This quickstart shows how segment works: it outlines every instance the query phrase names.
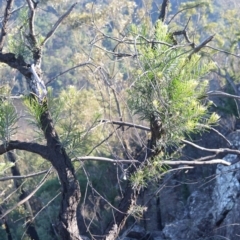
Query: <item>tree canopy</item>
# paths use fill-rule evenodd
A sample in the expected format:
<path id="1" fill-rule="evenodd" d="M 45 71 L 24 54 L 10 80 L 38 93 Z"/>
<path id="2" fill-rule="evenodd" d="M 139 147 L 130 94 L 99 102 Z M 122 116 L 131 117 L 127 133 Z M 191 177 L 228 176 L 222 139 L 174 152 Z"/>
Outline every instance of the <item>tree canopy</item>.
<path id="1" fill-rule="evenodd" d="M 1 1 L 0 66 L 1 77 L 0 96 L 0 150 L 1 158 L 0 171 L 2 184 L 1 205 L 0 212 L 5 230 L 0 230 L 0 237 L 11 239 L 83 239 L 83 235 L 95 239 L 116 239 L 127 223 L 131 224 L 136 219 L 140 219 L 147 208 L 147 203 L 139 204 L 139 195 L 150 185 L 159 182 L 162 177 L 170 171 L 189 169 L 197 165 L 221 164 L 226 165 L 232 164 L 215 156 L 219 153 L 230 153 L 239 155 L 240 151 L 230 148 L 204 149 L 193 141 L 194 136 L 212 129 L 226 141 L 228 140 L 214 127 L 220 123 L 223 110 L 212 101 L 212 96 L 221 96 L 232 108 L 228 114 L 238 114 L 238 91 L 237 87 L 238 69 L 238 11 L 227 5 L 227 11 L 217 14 L 225 5 L 225 1 L 181 1 L 181 5 L 168 0 L 155 4 L 151 1 L 113 1 L 104 0 L 97 3 L 65 1 L 9 1 Z M 184 159 L 181 152 L 187 144 L 210 153 L 199 159 Z M 221 85 L 228 86 L 225 92 L 213 90 L 210 83 L 211 76 L 219 76 Z M 20 226 L 24 223 L 25 230 Z M 23 219 L 16 224 L 17 219 Z M 235 1 L 231 1 L 234 7 Z"/>

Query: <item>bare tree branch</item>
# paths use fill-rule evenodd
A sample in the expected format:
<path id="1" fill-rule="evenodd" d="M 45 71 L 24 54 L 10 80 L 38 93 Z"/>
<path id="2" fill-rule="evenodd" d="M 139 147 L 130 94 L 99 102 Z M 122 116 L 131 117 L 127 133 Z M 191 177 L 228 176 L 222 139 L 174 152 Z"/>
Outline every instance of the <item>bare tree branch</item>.
<path id="1" fill-rule="evenodd" d="M 182 142 L 192 146 L 203 151 L 211 152 L 220 153 L 226 153 L 240 155 L 240 151 L 238 150 L 227 148 L 211 149 L 202 147 L 198 145 L 186 140 L 182 140 Z"/>
<path id="2" fill-rule="evenodd" d="M 203 3 L 198 3 L 200 4 L 195 4 L 197 5 L 187 7 L 180 10 L 172 16 L 172 18 L 168 21 L 167 25 L 169 25 L 172 20 L 180 13 L 187 10 L 194 8 L 198 8 L 196 7 L 203 5 Z"/>
<path id="3" fill-rule="evenodd" d="M 13 180 L 18 179 L 23 179 L 37 176 L 47 173 L 49 170 L 50 169 L 42 171 L 39 172 L 26 175 L 14 176 L 9 176 L 0 178 L 0 181 L 5 181 L 15 179 Z"/>
<path id="4" fill-rule="evenodd" d="M 198 124 L 198 125 L 203 127 L 207 129 L 209 129 L 213 131 L 226 141 L 229 145 L 230 146 L 232 146 L 231 142 L 222 134 L 217 130 L 214 128 L 213 127 L 202 124 Z"/>
<path id="5" fill-rule="evenodd" d="M 2 52 L 3 47 L 4 43 L 7 33 L 7 24 L 11 15 L 11 12 L 14 0 L 8 0 L 6 6 L 4 14 L 4 17 L 1 30 L 0 39 L 0 52 Z"/>
<path id="6" fill-rule="evenodd" d="M 44 46 L 46 43 L 55 32 L 60 25 L 63 20 L 68 16 L 76 5 L 78 3 L 74 3 L 68 10 L 68 11 L 61 16 L 54 25 L 52 29 L 47 33 L 46 37 L 41 44 L 41 46 Z"/>
<path id="7" fill-rule="evenodd" d="M 20 150 L 24 150 L 30 152 L 35 153 L 41 156 L 47 160 L 49 159 L 48 148 L 49 147 L 36 143 L 29 142 L 13 141 L 8 141 L 10 142 L 0 145 L 0 155 L 1 155 L 11 150 L 17 149 Z"/>
<path id="8" fill-rule="evenodd" d="M 52 170 L 53 167 L 51 167 L 45 175 L 41 181 L 35 189 L 25 198 L 19 202 L 14 206 L 10 209 L 5 212 L 5 213 L 0 216 L 0 219 L 2 219 L 12 211 L 18 207 L 23 204 L 31 198 L 41 187 L 45 182 L 47 179 Z"/>
<path id="9" fill-rule="evenodd" d="M 220 91 L 210 91 L 206 93 L 208 97 L 209 96 L 219 96 L 223 97 L 232 98 L 240 100 L 240 96 L 230 94 Z"/>
<path id="10" fill-rule="evenodd" d="M 188 165 L 203 165 L 218 164 L 222 164 L 227 166 L 231 165 L 231 163 L 227 161 L 220 159 L 213 159 L 215 160 L 203 161 L 199 161 L 193 160 L 195 161 L 187 160 L 178 160 L 180 161 L 164 160 L 162 162 L 163 164 L 172 165 L 181 165 L 179 164 Z"/>
<path id="11" fill-rule="evenodd" d="M 151 128 L 140 125 L 135 124 L 127 122 L 117 121 L 113 121 L 105 119 L 99 121 L 102 122 L 112 124 L 123 126 L 126 126 L 135 128 L 143 130 L 150 131 L 150 129 Z"/>
<path id="12" fill-rule="evenodd" d="M 215 34 L 213 35 L 212 35 L 207 38 L 202 42 L 198 45 L 196 46 L 194 46 L 194 48 L 190 55 L 189 54 L 189 59 L 191 59 L 191 56 L 196 53 L 200 51 L 201 49 L 207 45 L 207 43 L 209 43 L 213 38 Z"/>
<path id="13" fill-rule="evenodd" d="M 225 53 L 226 54 L 231 55 L 235 57 L 240 58 L 240 55 L 237 55 L 233 53 L 229 52 L 225 50 L 220 49 L 212 46 L 207 45 L 206 47 L 210 48 L 211 49 L 215 50 L 219 52 Z"/>
<path id="14" fill-rule="evenodd" d="M 45 85 L 47 86 L 48 85 L 53 81 L 64 74 L 79 67 L 85 66 L 88 65 L 93 65 L 93 64 L 89 62 L 84 62 L 86 63 L 82 63 L 75 66 L 64 71 L 52 78 L 47 82 L 46 83 Z"/>
<path id="15" fill-rule="evenodd" d="M 86 156 L 85 157 L 81 157 L 73 158 L 72 161 L 81 160 L 79 161 L 89 160 L 100 161 L 104 161 L 114 163 L 137 163 L 140 161 L 136 160 L 117 160 L 109 158 L 102 157 Z"/>

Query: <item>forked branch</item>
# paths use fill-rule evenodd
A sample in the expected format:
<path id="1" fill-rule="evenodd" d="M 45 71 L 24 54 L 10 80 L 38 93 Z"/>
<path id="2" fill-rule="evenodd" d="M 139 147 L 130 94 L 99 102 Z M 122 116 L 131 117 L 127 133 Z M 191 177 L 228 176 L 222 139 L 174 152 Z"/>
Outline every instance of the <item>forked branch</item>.
<path id="1" fill-rule="evenodd" d="M 34 23 L 35 15 L 35 11 L 37 6 L 37 2 L 36 4 L 35 2 L 31 0 L 27 0 L 27 2 L 29 9 L 29 37 L 30 39 L 29 43 L 30 43 L 32 47 L 36 47 L 36 43 L 37 43 L 35 35 Z"/>
<path id="2" fill-rule="evenodd" d="M 4 43 L 7 33 L 8 29 L 7 28 L 7 24 L 11 15 L 11 12 L 13 4 L 14 1 L 12 0 L 8 0 L 6 6 L 4 13 L 4 18 L 3 18 L 1 31 L 0 38 L 0 52 L 2 52 L 3 47 Z"/>

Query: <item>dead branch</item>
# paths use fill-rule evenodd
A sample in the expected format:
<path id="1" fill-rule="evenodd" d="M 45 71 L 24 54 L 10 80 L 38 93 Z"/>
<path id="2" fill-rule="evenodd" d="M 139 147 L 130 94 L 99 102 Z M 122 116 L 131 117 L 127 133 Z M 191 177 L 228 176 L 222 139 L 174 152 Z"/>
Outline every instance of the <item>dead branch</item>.
<path id="1" fill-rule="evenodd" d="M 113 124 L 121 126 L 125 126 L 132 127 L 138 129 L 149 131 L 151 130 L 149 129 L 151 128 L 140 125 L 135 124 L 127 122 L 119 121 L 113 121 L 105 119 L 99 121 L 101 122 L 111 124 Z"/>
<path id="2" fill-rule="evenodd" d="M 121 159 L 117 160 L 109 158 L 102 157 L 86 156 L 85 157 L 81 157 L 73 158 L 72 161 L 77 161 L 75 160 L 83 161 L 87 160 L 102 161 L 114 163 L 137 163 L 140 161 L 136 160 L 123 160 Z"/>
<path id="3" fill-rule="evenodd" d="M 214 152 L 218 154 L 218 153 L 222 153 L 233 154 L 240 155 L 240 151 L 238 150 L 227 148 L 211 149 L 202 147 L 198 145 L 186 140 L 182 140 L 182 142 L 192 146 L 203 151 L 212 152 Z"/>
<path id="4" fill-rule="evenodd" d="M 212 35 L 207 38 L 202 42 L 198 45 L 196 47 L 193 45 L 194 46 L 193 50 L 189 56 L 188 58 L 191 59 L 191 56 L 196 53 L 198 52 L 210 42 L 213 38 L 215 34 L 213 35 Z"/>
<path id="5" fill-rule="evenodd" d="M 46 43 L 55 32 L 62 22 L 71 12 L 76 5 L 78 3 L 74 3 L 68 10 L 68 11 L 63 14 L 57 21 L 54 25 L 52 29 L 48 32 L 44 40 L 42 41 L 41 46 L 44 46 Z"/>
<path id="6" fill-rule="evenodd" d="M 231 163 L 227 161 L 220 159 L 213 159 L 215 160 L 203 161 L 199 161 L 193 160 L 195 161 L 185 160 L 174 161 L 168 160 L 170 161 L 166 160 L 163 160 L 161 163 L 169 165 L 182 165 L 180 164 L 187 165 L 203 165 L 218 164 L 222 164 L 227 166 L 231 165 Z"/>
<path id="7" fill-rule="evenodd" d="M 89 62 L 82 63 L 75 66 L 64 71 L 52 78 L 45 84 L 47 86 L 48 85 L 56 79 L 61 76 L 70 71 L 75 69 L 79 67 L 90 65 L 94 65 L 88 61 Z"/>
<path id="8" fill-rule="evenodd" d="M 208 46 L 205 46 L 209 48 L 217 51 L 220 52 L 230 55 L 234 56 L 235 57 L 240 58 L 240 55 L 235 54 L 227 51 L 225 50 L 220 49 L 212 46 L 206 45 Z"/>
<path id="9" fill-rule="evenodd" d="M 50 169 L 42 171 L 39 172 L 26 175 L 16 176 L 9 176 L 0 178 L 0 181 L 14 180 L 17 179 L 24 179 L 37 176 L 47 173 L 49 170 Z"/>
<path id="10" fill-rule="evenodd" d="M 208 97 L 209 96 L 218 96 L 230 98 L 236 99 L 240 100 L 240 96 L 230 94 L 220 91 L 210 91 L 206 93 Z"/>
<path id="11" fill-rule="evenodd" d="M 7 33 L 8 29 L 7 28 L 7 24 L 10 18 L 11 14 L 11 12 L 14 0 L 8 0 L 6 6 L 4 14 L 4 18 L 3 18 L 1 31 L 0 38 L 0 52 L 2 52 L 3 47 L 4 43 Z"/>
<path id="12" fill-rule="evenodd" d="M 229 145 L 230 146 L 232 146 L 231 142 L 222 134 L 217 130 L 214 128 L 213 127 L 202 124 L 198 124 L 198 125 L 203 127 L 207 129 L 209 129 L 213 131 L 226 141 Z"/>

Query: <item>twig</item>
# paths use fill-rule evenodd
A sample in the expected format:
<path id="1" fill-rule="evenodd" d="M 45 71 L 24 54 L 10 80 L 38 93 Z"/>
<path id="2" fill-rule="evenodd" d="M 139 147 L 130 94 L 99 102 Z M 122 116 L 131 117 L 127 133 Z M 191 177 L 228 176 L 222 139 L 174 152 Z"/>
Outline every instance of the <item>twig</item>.
<path id="1" fill-rule="evenodd" d="M 197 4 L 193 6 L 187 7 L 180 10 L 176 13 L 174 14 L 172 18 L 168 21 L 167 25 L 169 25 L 172 20 L 180 13 L 186 10 L 190 9 L 195 8 L 203 4 L 204 3 L 201 3 Z"/>
<path id="2" fill-rule="evenodd" d="M 66 73 L 79 67 L 85 66 L 88 65 L 93 65 L 93 64 L 89 62 L 84 62 L 86 63 L 82 63 L 75 66 L 64 71 L 52 78 L 45 84 L 46 86 L 56 79 L 57 78 Z"/>
<path id="3" fill-rule="evenodd" d="M 224 53 L 230 55 L 231 55 L 235 57 L 240 58 L 240 55 L 237 55 L 233 53 L 229 52 L 225 50 L 224 50 L 214 47 L 208 45 L 205 47 L 211 48 L 209 49 L 218 50 L 216 51 Z"/>
<path id="4" fill-rule="evenodd" d="M 222 134 L 217 130 L 214 128 L 213 127 L 202 124 L 198 124 L 198 125 L 211 130 L 213 131 L 226 141 L 231 147 L 232 145 L 232 143 Z"/>
<path id="5" fill-rule="evenodd" d="M 44 46 L 49 39 L 54 33 L 60 25 L 63 20 L 68 16 L 76 5 L 78 3 L 74 3 L 68 10 L 68 11 L 61 16 L 54 25 L 52 29 L 48 32 L 44 40 L 42 41 L 41 46 Z"/>
<path id="6" fill-rule="evenodd" d="M 99 121 L 102 122 L 112 124 L 114 124 L 122 126 L 126 126 L 135 128 L 148 131 L 151 131 L 149 127 L 147 127 L 140 125 L 135 124 L 127 122 L 119 121 L 113 121 L 105 119 Z"/>

